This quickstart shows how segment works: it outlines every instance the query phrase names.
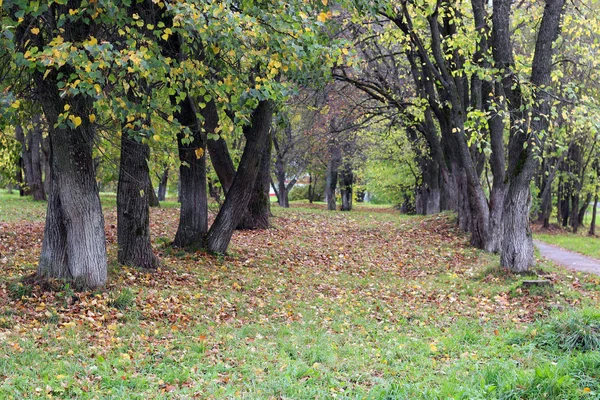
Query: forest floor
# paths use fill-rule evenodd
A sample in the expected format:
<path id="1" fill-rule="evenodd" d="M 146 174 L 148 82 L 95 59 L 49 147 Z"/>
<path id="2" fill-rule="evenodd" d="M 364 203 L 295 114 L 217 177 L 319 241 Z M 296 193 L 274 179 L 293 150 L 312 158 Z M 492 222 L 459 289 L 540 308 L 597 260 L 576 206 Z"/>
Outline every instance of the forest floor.
<path id="1" fill-rule="evenodd" d="M 43 205 L 1 194 L 0 203 L 0 398 L 199 398 L 296 399 L 365 398 L 369 399 L 526 398 L 598 398 L 600 394 L 600 277 L 571 272 L 542 261 L 531 276 L 513 275 L 499 268 L 498 258 L 472 249 L 447 213 L 430 217 L 406 217 L 389 208 L 360 207 L 351 213 L 325 212 L 322 205 L 295 205 L 287 211 L 274 206 L 273 230 L 236 232 L 228 256 L 218 257 L 172 250 L 168 245 L 176 230 L 178 209 L 165 207 L 152 210 L 151 226 L 155 249 L 163 268 L 153 273 L 116 265 L 116 212 L 112 201 L 104 201 L 110 267 L 108 287 L 94 292 L 77 292 L 61 281 L 39 287 L 21 279 L 34 273 L 43 233 Z M 539 277 L 551 281 L 552 287 L 522 288 L 522 281 Z"/>

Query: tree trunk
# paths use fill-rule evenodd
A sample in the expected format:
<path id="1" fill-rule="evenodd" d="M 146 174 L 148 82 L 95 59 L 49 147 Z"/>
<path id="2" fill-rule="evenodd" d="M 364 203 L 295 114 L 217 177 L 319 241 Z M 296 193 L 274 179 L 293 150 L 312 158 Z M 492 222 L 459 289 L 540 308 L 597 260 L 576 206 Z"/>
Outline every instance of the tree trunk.
<path id="1" fill-rule="evenodd" d="M 217 140 L 209 139 L 207 145 L 212 165 L 218 177 L 225 195 L 231 186 L 235 176 L 236 170 L 229 152 L 227 144 L 223 138 L 219 137 Z"/>
<path id="2" fill-rule="evenodd" d="M 262 152 L 260 170 L 256 179 L 249 203 L 248 208 L 241 221 L 236 228 L 244 230 L 266 229 L 270 227 L 270 199 L 269 199 L 271 159 L 271 134 L 269 130 L 269 137 L 267 143 Z"/>
<path id="3" fill-rule="evenodd" d="M 207 249 L 212 252 L 222 254 L 226 252 L 234 230 L 242 219 L 252 195 L 252 189 L 260 172 L 262 161 L 260 155 L 267 146 L 273 111 L 273 105 L 271 101 L 262 100 L 251 115 L 251 125 L 246 133 L 246 145 L 231 187 L 227 193 L 225 201 L 207 235 Z"/>
<path id="4" fill-rule="evenodd" d="M 598 187 L 596 187 L 596 189 L 594 197 L 594 204 L 592 212 L 592 219 L 590 225 L 589 232 L 588 232 L 590 236 L 595 236 L 596 216 L 597 212 L 598 200 Z"/>
<path id="5" fill-rule="evenodd" d="M 145 191 L 147 193 L 148 197 L 148 203 L 150 207 L 160 207 L 160 202 L 153 186 L 153 183 L 150 177 L 149 173 L 148 172 L 147 183 L 147 187 Z"/>
<path id="6" fill-rule="evenodd" d="M 571 227 L 574 233 L 576 233 L 579 227 L 579 220 L 578 216 L 579 210 L 579 202 L 580 198 L 579 196 L 579 192 L 576 192 L 572 195 L 571 200 L 571 214 L 569 218 Z"/>
<path id="7" fill-rule="evenodd" d="M 19 156 L 17 164 L 15 180 L 17 186 L 19 190 L 19 196 L 22 197 L 25 195 L 24 185 L 25 187 L 26 183 L 24 182 L 23 173 L 23 161 L 22 156 Z"/>
<path id="8" fill-rule="evenodd" d="M 180 217 L 178 229 L 172 246 L 195 250 L 204 248 L 204 238 L 207 232 L 208 218 L 206 167 L 206 134 L 214 131 L 218 123 L 218 116 L 214 102 L 210 102 L 200 111 L 204 118 L 204 126 L 200 128 L 196 113 L 196 109 L 189 95 L 180 105 L 181 111 L 175 115 L 179 122 L 190 129 L 192 134 L 192 141 L 184 144 L 185 136 L 184 132 L 178 133 L 179 158 L 181 162 L 180 170 L 181 198 Z"/>
<path id="9" fill-rule="evenodd" d="M 40 100 L 49 125 L 52 174 L 52 182 L 41 254 L 37 273 L 39 277 L 46 279 L 53 278 L 70 280 L 78 287 L 93 288 L 104 286 L 107 279 L 107 264 L 104 229 L 104 220 L 93 167 L 92 150 L 94 135 L 94 130 L 88 121 L 87 112 L 92 108 L 90 99 L 77 96 L 70 99 L 71 113 L 82 117 L 82 124 L 75 129 L 57 127 L 58 115 L 63 112 L 66 103 L 59 96 L 56 82 L 53 73 L 44 79 L 39 75 L 36 80 L 42 94 Z"/>
<path id="10" fill-rule="evenodd" d="M 533 242 L 529 222 L 529 214 L 530 198 L 529 181 L 526 179 L 516 180 L 515 178 L 509 187 L 504 206 L 504 231 L 501 256 L 501 265 L 515 272 L 523 272 L 528 270 L 530 266 L 534 266 L 534 257 Z"/>
<path id="11" fill-rule="evenodd" d="M 30 148 L 29 150 L 31 155 L 31 166 L 32 180 L 30 184 L 31 193 L 34 200 L 39 201 L 47 200 L 44 188 L 42 172 L 41 147 L 43 131 L 42 130 L 42 123 L 40 115 L 33 116 L 32 124 L 32 128 L 28 136 Z"/>
<path id="12" fill-rule="evenodd" d="M 285 181 L 285 171 L 284 162 L 282 158 L 277 155 L 275 166 L 275 174 L 277 178 L 278 187 L 276 192 L 279 206 L 286 208 L 289 208 L 289 200 L 288 193 Z"/>
<path id="13" fill-rule="evenodd" d="M 49 196 L 50 191 L 51 187 L 51 178 L 50 155 L 50 148 L 49 137 L 45 137 L 47 138 L 42 138 L 41 148 L 42 152 L 42 162 L 44 178 L 43 185 L 46 196 Z"/>
<path id="14" fill-rule="evenodd" d="M 153 253 L 150 239 L 149 216 L 149 202 L 152 197 L 153 188 L 146 183 L 150 180 L 148 166 L 149 148 L 147 144 L 139 142 L 132 138 L 124 131 L 121 138 L 121 155 L 119 176 L 117 192 L 117 219 L 118 255 L 118 262 L 123 265 L 128 265 L 148 269 L 155 269 L 159 267 L 158 259 Z"/>
<path id="15" fill-rule="evenodd" d="M 330 154 L 327 167 L 326 178 L 325 196 L 325 200 L 327 204 L 328 210 L 332 211 L 336 211 L 336 192 L 335 194 L 338 178 L 338 169 L 341 162 L 341 151 L 339 147 L 334 144 L 330 144 Z"/>
<path id="16" fill-rule="evenodd" d="M 21 155 L 22 165 L 24 173 L 24 181 L 25 185 L 22 185 L 23 189 L 22 190 L 24 195 L 31 195 L 31 188 L 33 184 L 32 158 L 31 143 L 31 137 L 29 134 L 26 138 L 23 127 L 21 125 L 17 125 L 15 128 L 16 139 L 20 142 L 21 146 Z"/>
<path id="17" fill-rule="evenodd" d="M 511 0 L 494 0 L 493 5 L 493 55 L 496 65 L 502 72 L 502 83 L 510 117 L 510 134 L 508 153 L 509 166 L 507 175 L 508 189 L 504 206 L 504 232 L 502 246 L 501 265 L 515 272 L 524 272 L 534 263 L 532 238 L 529 221 L 530 193 L 529 186 L 538 162 L 536 157 L 540 147 L 535 139 L 549 128 L 547 117 L 550 113 L 549 94 L 542 90 L 536 91 L 535 96 L 536 101 L 531 110 L 531 120 L 525 115 L 521 90 L 514 68 L 514 61 L 510 22 Z M 553 66 L 553 45 L 560 32 L 560 23 L 565 0 L 547 0 L 537 35 L 530 82 L 534 88 L 542 88 L 550 83 L 550 77 Z"/>
<path id="18" fill-rule="evenodd" d="M 578 225 L 583 227 L 584 223 L 584 218 L 587 211 L 587 209 L 592 198 L 592 193 L 588 193 L 584 202 L 579 209 L 578 218 Z"/>
<path id="19" fill-rule="evenodd" d="M 312 204 L 314 200 L 314 185 L 316 185 L 316 176 L 314 183 L 313 180 L 312 174 L 309 174 L 309 178 L 308 195 L 308 200 L 310 204 Z"/>
<path id="20" fill-rule="evenodd" d="M 340 179 L 341 205 L 341 211 L 351 211 L 352 207 L 352 202 L 353 190 L 352 192 L 353 184 L 353 173 L 350 165 L 345 165 L 340 174 Z"/>
<path id="21" fill-rule="evenodd" d="M 168 166 L 166 166 L 163 171 L 163 172 L 160 177 L 159 185 L 158 190 L 158 200 L 161 201 L 165 201 L 167 188 L 169 170 Z"/>

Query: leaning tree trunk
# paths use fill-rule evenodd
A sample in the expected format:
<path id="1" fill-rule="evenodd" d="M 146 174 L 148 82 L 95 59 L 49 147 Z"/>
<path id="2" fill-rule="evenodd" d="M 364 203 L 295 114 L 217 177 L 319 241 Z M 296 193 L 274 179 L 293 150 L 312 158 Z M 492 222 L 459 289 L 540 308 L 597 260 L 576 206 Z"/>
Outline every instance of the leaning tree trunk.
<path id="1" fill-rule="evenodd" d="M 269 195 L 270 187 L 271 147 L 270 132 L 269 138 L 265 147 L 261 155 L 261 166 L 253 188 L 252 195 L 248 205 L 247 211 L 244 215 L 241 221 L 236 228 L 244 230 L 265 229 L 270 228 L 270 200 Z"/>
<path id="2" fill-rule="evenodd" d="M 262 159 L 261 155 L 267 145 L 271 124 L 273 109 L 273 102 L 264 100 L 259 102 L 251 117 L 251 125 L 246 133 L 246 143 L 243 154 L 232 184 L 227 193 L 225 201 L 207 235 L 207 249 L 212 252 L 222 254 L 226 252 L 234 230 L 242 219 L 252 195 L 252 189 L 261 169 Z"/>
<path id="3" fill-rule="evenodd" d="M 107 278 L 107 264 L 103 215 L 93 166 L 92 151 L 94 136 L 94 129 L 87 117 L 87 113 L 91 108 L 91 100 L 80 96 L 70 98 L 70 113 L 81 117 L 82 123 L 77 128 L 57 127 L 58 117 L 63 111 L 66 103 L 59 95 L 54 72 L 44 80 L 40 75 L 36 80 L 42 94 L 40 100 L 49 124 L 52 182 L 48 205 L 44 237 L 37 274 L 44 279 L 65 279 L 74 283 L 77 287 L 94 288 L 105 285 Z"/>
<path id="4" fill-rule="evenodd" d="M 147 144 L 137 141 L 129 136 L 127 132 L 123 132 L 121 139 L 121 155 L 117 194 L 117 226 L 118 248 L 118 262 L 123 265 L 129 265 L 142 268 L 151 269 L 156 269 L 159 265 L 157 257 L 153 254 L 150 238 L 149 215 L 150 187 L 146 184 L 149 180 L 148 160 L 149 154 L 149 148 Z"/>
<path id="5" fill-rule="evenodd" d="M 191 130 L 193 140 L 186 142 L 184 132 L 178 133 L 179 158 L 181 162 L 180 171 L 180 198 L 181 204 L 179 226 L 173 243 L 175 247 L 187 248 L 192 250 L 203 248 L 208 225 L 208 210 L 206 186 L 206 136 L 208 132 L 213 132 L 218 122 L 218 117 L 214 103 L 210 102 L 200 111 L 204 118 L 204 126 L 200 128 L 192 98 L 188 97 L 180 104 L 181 110 L 176 116 L 179 122 Z"/>
<path id="6" fill-rule="evenodd" d="M 218 177 L 225 195 L 233 183 L 236 174 L 236 170 L 228 148 L 227 142 L 222 138 L 216 140 L 210 139 L 207 146 L 209 153 L 212 165 Z M 269 202 L 265 204 L 262 196 L 258 195 L 260 188 L 256 187 L 256 195 L 251 196 L 246 212 L 239 225 L 235 229 L 260 229 L 261 226 L 268 227 L 268 221 L 265 221 L 264 216 L 258 218 L 257 213 L 261 214 L 267 206 L 267 212 L 270 213 L 270 200 L 268 200 L 268 188 L 267 191 L 267 199 Z M 267 176 L 270 182 L 270 170 Z"/>
<path id="7" fill-rule="evenodd" d="M 578 217 L 578 225 L 583 227 L 584 223 L 584 218 L 592 198 L 592 193 L 587 193 L 586 197 L 584 202 L 579 209 Z"/>
<path id="8" fill-rule="evenodd" d="M 147 189 L 145 191 L 148 195 L 148 203 L 150 207 L 160 207 L 160 202 L 158 197 L 154 189 L 153 183 L 148 173 L 147 185 Z"/>

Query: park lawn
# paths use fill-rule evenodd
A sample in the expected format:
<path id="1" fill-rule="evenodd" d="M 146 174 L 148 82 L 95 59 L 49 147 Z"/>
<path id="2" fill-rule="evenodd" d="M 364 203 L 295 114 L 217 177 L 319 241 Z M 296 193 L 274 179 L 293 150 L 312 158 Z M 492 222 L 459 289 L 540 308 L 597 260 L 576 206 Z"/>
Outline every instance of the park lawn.
<path id="1" fill-rule="evenodd" d="M 534 238 L 546 243 L 554 245 L 569 250 L 595 258 L 600 259 L 600 238 L 589 236 L 585 233 L 588 230 L 584 229 L 584 233 L 578 234 L 565 232 L 555 233 L 535 233 Z"/>
<path id="2" fill-rule="evenodd" d="M 324 211 L 322 205 L 295 205 L 287 211 L 274 206 L 273 230 L 235 233 L 229 255 L 221 257 L 184 253 L 167 247 L 176 230 L 177 208 L 152 209 L 151 226 L 155 248 L 164 266 L 155 274 L 116 265 L 116 218 L 113 204 L 105 207 L 111 281 L 105 291 L 79 292 L 60 282 L 42 287 L 20 279 L 34 272 L 43 229 L 43 216 L 23 210 L 40 206 L 23 200 L 12 213 L 24 219 L 0 220 L 0 398 L 137 398 L 355 399 L 540 398 L 591 399 L 600 397 L 600 313 L 596 308 L 600 297 L 600 278 L 565 271 L 546 263 L 536 273 L 553 282 L 554 288 L 521 289 L 521 282 L 532 277 L 511 275 L 498 268 L 498 258 L 470 248 L 467 237 L 458 232 L 450 215 L 406 218 L 389 208 L 362 206 L 350 213 Z M 3 213 L 11 207 L 0 200 Z"/>

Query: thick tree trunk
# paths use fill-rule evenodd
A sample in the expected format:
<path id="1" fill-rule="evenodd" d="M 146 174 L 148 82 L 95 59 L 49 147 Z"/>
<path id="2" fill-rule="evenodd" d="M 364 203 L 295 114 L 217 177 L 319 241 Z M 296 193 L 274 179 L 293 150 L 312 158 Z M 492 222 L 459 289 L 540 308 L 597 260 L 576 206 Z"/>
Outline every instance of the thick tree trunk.
<path id="1" fill-rule="evenodd" d="M 271 157 L 271 133 L 269 133 L 269 139 L 260 156 L 261 160 L 260 170 L 256 179 L 249 203 L 248 208 L 241 221 L 236 228 L 244 230 L 265 229 L 270 228 L 270 201 L 269 197 Z"/>
<path id="2" fill-rule="evenodd" d="M 569 218 L 570 220 L 570 225 L 573 230 L 574 233 L 576 233 L 579 227 L 579 221 L 578 217 L 579 207 L 579 196 L 578 192 L 577 192 L 572 195 L 571 200 L 571 213 Z"/>
<path id="3" fill-rule="evenodd" d="M 269 101 L 260 101 L 257 107 L 251 115 L 251 125 L 246 133 L 246 145 L 231 187 L 227 193 L 225 201 L 207 235 L 207 249 L 212 252 L 222 254 L 226 252 L 234 230 L 241 220 L 247 209 L 255 182 L 260 172 L 262 161 L 260 156 L 267 145 L 270 132 L 273 109 L 273 104 Z"/>
<path id="4" fill-rule="evenodd" d="M 71 113 L 81 116 L 82 124 L 75 129 L 56 127 L 59 114 L 63 112 L 65 103 L 59 96 L 57 87 L 52 75 L 44 79 L 40 76 L 36 79 L 42 95 L 40 100 L 49 124 L 52 173 L 52 182 L 41 254 L 37 272 L 39 277 L 46 279 L 50 278 L 67 279 L 79 287 L 94 288 L 105 285 L 107 278 L 107 264 L 104 229 L 104 220 L 93 167 L 92 148 L 94 137 L 94 128 L 88 123 L 87 113 L 91 108 L 91 100 L 78 96 L 70 99 Z"/>
<path id="5" fill-rule="evenodd" d="M 158 200 L 161 201 L 165 201 L 166 197 L 167 186 L 168 180 L 169 168 L 165 167 L 162 174 L 161 174 L 159 183 L 158 192 Z"/>
<path id="6" fill-rule="evenodd" d="M 511 184 L 505 200 L 504 209 L 504 231 L 501 258 L 501 265 L 515 272 L 524 272 L 534 265 L 534 254 L 532 236 L 529 223 L 529 217 L 530 197 L 529 182 L 527 179 L 515 180 Z"/>
<path id="7" fill-rule="evenodd" d="M 129 265 L 142 268 L 151 269 L 156 269 L 160 265 L 157 258 L 153 253 L 150 238 L 149 215 L 149 204 L 152 188 L 147 183 L 149 179 L 149 172 L 147 163 L 149 155 L 149 146 L 129 137 L 127 133 L 123 131 L 121 141 L 121 155 L 119 176 L 117 192 L 117 219 L 118 255 L 118 262 L 123 265 Z"/>
<path id="8" fill-rule="evenodd" d="M 180 169 L 181 199 L 180 217 L 178 229 L 173 244 L 174 246 L 193 250 L 204 248 L 204 238 L 207 232 L 208 218 L 206 167 L 206 134 L 214 131 L 218 123 L 218 116 L 213 102 L 209 102 L 201 112 L 204 118 L 204 128 L 200 127 L 196 115 L 195 107 L 191 98 L 187 97 L 180 105 L 181 111 L 175 116 L 183 126 L 187 126 L 191 130 L 193 141 L 184 143 L 185 136 L 182 131 L 178 136 L 179 156 L 181 163 Z"/>

